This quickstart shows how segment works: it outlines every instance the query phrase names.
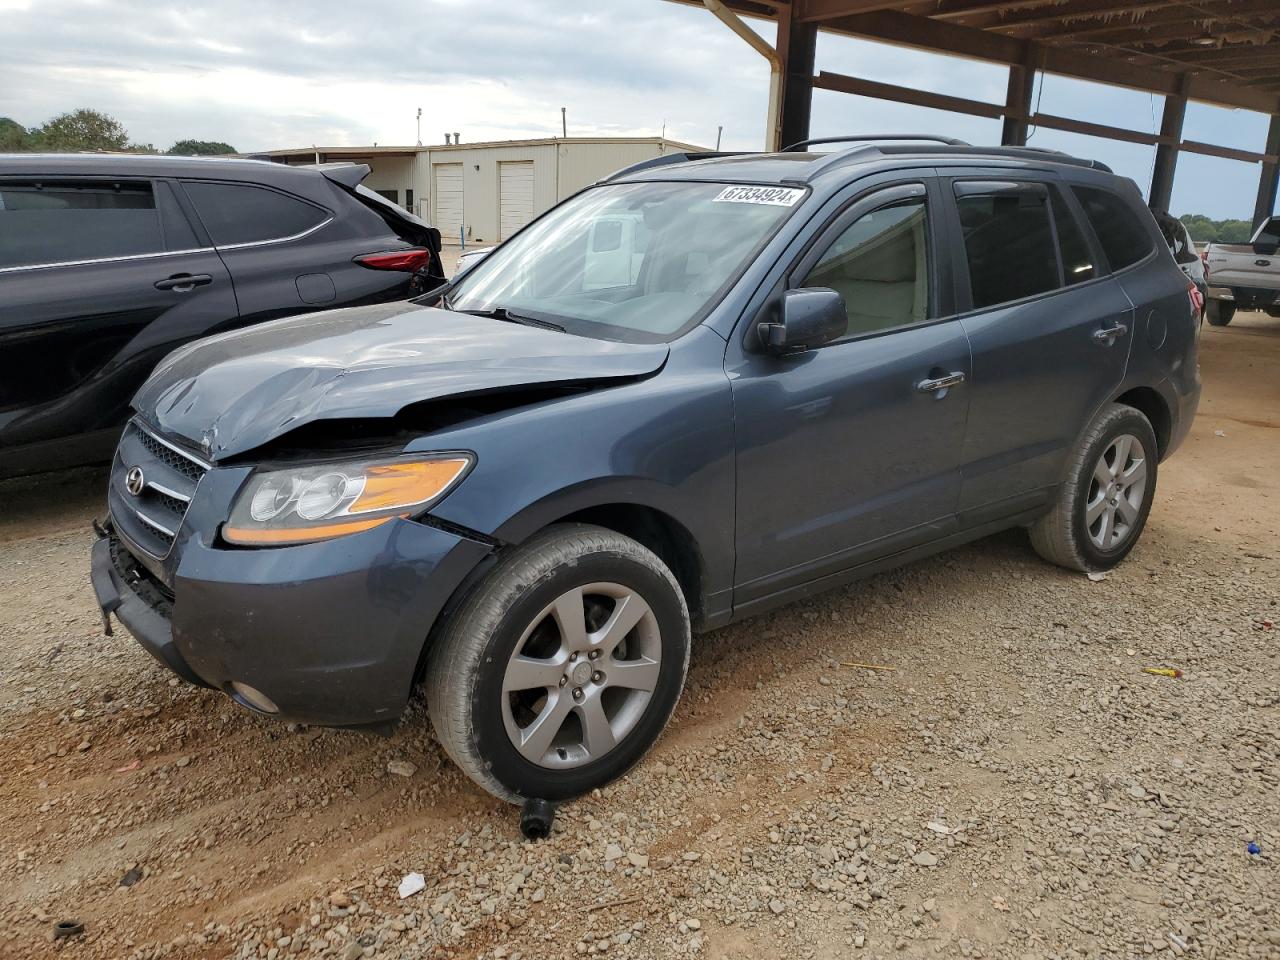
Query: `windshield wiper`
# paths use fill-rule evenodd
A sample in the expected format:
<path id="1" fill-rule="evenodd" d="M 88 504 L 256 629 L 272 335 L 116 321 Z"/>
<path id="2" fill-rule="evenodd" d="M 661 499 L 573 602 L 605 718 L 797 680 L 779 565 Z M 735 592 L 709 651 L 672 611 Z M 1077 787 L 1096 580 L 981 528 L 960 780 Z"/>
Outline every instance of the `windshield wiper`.
<path id="1" fill-rule="evenodd" d="M 514 311 L 502 306 L 497 306 L 492 308 L 482 309 L 466 309 L 456 311 L 482 317 L 565 333 L 565 328 L 559 324 L 523 313 Z"/>

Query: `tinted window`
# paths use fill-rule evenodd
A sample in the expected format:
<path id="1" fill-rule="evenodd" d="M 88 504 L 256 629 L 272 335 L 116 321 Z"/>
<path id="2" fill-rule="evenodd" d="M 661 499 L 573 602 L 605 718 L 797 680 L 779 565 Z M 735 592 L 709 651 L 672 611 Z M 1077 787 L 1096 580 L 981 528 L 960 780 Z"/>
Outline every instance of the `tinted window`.
<path id="1" fill-rule="evenodd" d="M 925 205 L 923 200 L 912 200 L 866 213 L 843 230 L 798 285 L 806 287 L 829 287 L 838 291 L 844 298 L 849 318 L 848 335 L 853 336 L 917 323 L 927 318 L 929 294 Z"/>
<path id="2" fill-rule="evenodd" d="M 294 236 L 316 226 L 328 217 L 328 212 L 301 200 L 269 189 L 250 185 L 202 182 L 186 182 L 185 187 L 214 243 L 220 246 L 277 239 Z"/>
<path id="3" fill-rule="evenodd" d="M 957 196 L 974 307 L 979 308 L 1016 300 L 1054 290 L 1060 286 L 1059 264 L 1049 217 L 1047 190 L 1025 190 Z"/>
<path id="4" fill-rule="evenodd" d="M 1069 285 L 1081 282 L 1092 278 L 1097 274 L 1092 255 L 1079 223 L 1056 188 L 1050 191 L 1054 221 L 1057 232 L 1065 282 Z"/>
<path id="5" fill-rule="evenodd" d="M 1124 200 L 1109 191 L 1089 187 L 1073 186 L 1074 190 L 1109 262 L 1112 270 L 1120 270 L 1146 257 L 1153 248 L 1152 239 L 1142 223 Z"/>
<path id="6" fill-rule="evenodd" d="M 99 182 L 95 183 L 15 182 L 0 182 L 0 268 L 16 266 L 118 257 L 161 252 L 164 248 L 160 223 L 150 184 Z"/>

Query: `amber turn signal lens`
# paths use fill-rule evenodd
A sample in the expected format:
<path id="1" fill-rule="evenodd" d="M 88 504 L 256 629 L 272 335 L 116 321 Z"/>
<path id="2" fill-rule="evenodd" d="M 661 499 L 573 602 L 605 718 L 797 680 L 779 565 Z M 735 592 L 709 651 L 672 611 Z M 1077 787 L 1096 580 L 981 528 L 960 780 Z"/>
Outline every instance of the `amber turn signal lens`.
<path id="1" fill-rule="evenodd" d="M 470 461 L 465 458 L 397 463 L 370 467 L 366 472 L 363 490 L 346 512 L 353 515 L 398 508 L 427 502 L 449 487 L 468 466 Z"/>
<path id="2" fill-rule="evenodd" d="M 244 545 L 283 545 L 309 543 L 368 530 L 396 518 L 396 516 L 383 516 L 374 518 L 342 521 L 316 526 L 256 529 L 226 526 L 223 530 L 223 537 L 230 543 Z"/>

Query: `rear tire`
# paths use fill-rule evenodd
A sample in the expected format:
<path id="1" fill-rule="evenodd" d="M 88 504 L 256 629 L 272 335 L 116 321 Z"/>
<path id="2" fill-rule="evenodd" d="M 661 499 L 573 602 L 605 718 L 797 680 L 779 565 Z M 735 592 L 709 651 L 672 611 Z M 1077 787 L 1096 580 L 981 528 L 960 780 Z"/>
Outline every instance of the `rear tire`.
<path id="1" fill-rule="evenodd" d="M 1211 326 L 1225 327 L 1230 324 L 1236 312 L 1236 304 L 1228 301 L 1210 299 L 1206 307 L 1206 318 Z"/>
<path id="2" fill-rule="evenodd" d="M 1123 560 L 1140 538 L 1154 498 L 1158 466 L 1157 442 L 1150 423 L 1140 411 L 1128 406 L 1114 403 L 1107 406 L 1084 432 L 1069 460 L 1067 473 L 1052 510 L 1029 528 L 1033 548 L 1047 561 L 1077 571 L 1101 571 L 1111 569 Z"/>
<path id="3" fill-rule="evenodd" d="M 622 775 L 638 761 L 660 736 L 680 695 L 689 662 L 690 619 L 678 581 L 660 559 L 642 545 L 613 531 L 581 523 L 552 526 L 502 557 L 449 620 L 429 653 L 426 682 L 428 708 L 438 739 L 454 762 L 476 783 L 499 798 L 514 802 L 534 798 L 559 801 L 583 794 Z"/>

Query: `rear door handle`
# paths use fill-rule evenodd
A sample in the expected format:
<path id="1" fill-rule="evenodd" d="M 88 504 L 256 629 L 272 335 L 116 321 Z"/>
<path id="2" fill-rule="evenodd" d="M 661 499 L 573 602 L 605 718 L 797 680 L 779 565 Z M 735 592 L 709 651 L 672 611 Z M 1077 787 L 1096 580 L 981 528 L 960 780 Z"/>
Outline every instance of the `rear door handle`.
<path id="1" fill-rule="evenodd" d="M 921 393 L 934 393 L 940 395 L 951 388 L 965 382 L 965 376 L 964 372 L 954 372 L 942 377 L 919 381 L 916 385 L 916 390 Z"/>
<path id="2" fill-rule="evenodd" d="M 187 292 L 195 287 L 210 284 L 213 279 L 211 275 L 205 274 L 194 275 L 190 274 L 176 274 L 165 279 L 155 282 L 154 287 L 159 290 L 172 290 L 176 292 Z"/>
<path id="3" fill-rule="evenodd" d="M 1116 339 L 1124 335 L 1128 332 L 1128 327 L 1123 324 L 1117 324 L 1109 328 L 1106 328 L 1095 331 L 1092 335 L 1094 341 L 1101 345 L 1110 346 L 1114 343 Z"/>

